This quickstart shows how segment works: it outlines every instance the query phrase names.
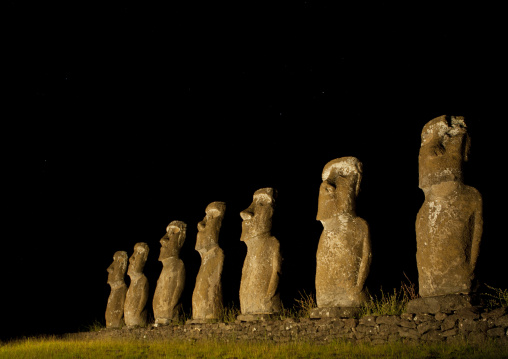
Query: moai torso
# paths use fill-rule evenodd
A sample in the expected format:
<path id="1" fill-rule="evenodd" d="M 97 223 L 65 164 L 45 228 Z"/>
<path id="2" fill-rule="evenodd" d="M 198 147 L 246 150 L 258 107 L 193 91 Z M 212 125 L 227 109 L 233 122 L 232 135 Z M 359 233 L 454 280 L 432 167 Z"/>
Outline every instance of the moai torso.
<path id="1" fill-rule="evenodd" d="M 224 259 L 224 254 L 221 248 L 216 247 L 204 253 L 201 257 L 201 265 L 196 279 L 196 283 L 192 298 L 192 313 L 193 319 L 200 320 L 212 320 L 219 319 L 223 303 L 222 300 L 222 291 L 221 278 Z"/>
<path id="2" fill-rule="evenodd" d="M 212 202 L 207 207 L 205 211 L 206 215 L 204 219 L 198 223 L 198 231 L 195 249 L 198 251 L 201 257 L 201 265 L 197 276 L 192 298 L 192 319 L 196 322 L 201 321 L 205 322 L 219 319 L 221 310 L 223 305 L 222 298 L 222 287 L 221 280 L 224 261 L 224 255 L 223 251 L 218 245 L 218 238 L 221 225 L 225 210 L 225 202 Z"/>
<path id="3" fill-rule="evenodd" d="M 146 243 L 137 243 L 134 248 L 134 253 L 129 260 L 129 268 L 127 273 L 130 277 L 131 281 L 126 295 L 124 311 L 125 324 L 129 327 L 147 326 L 147 314 L 146 305 L 148 297 L 149 286 L 147 278 L 142 272 L 147 259 L 149 249 Z"/>
<path id="4" fill-rule="evenodd" d="M 108 300 L 105 316 L 107 328 L 121 328 L 124 324 L 124 307 L 127 290 L 127 287 L 125 283 L 124 278 L 127 266 L 128 257 L 126 251 L 119 251 L 114 254 L 113 260 L 114 259 L 113 263 L 108 268 L 108 283 L 111 287 L 111 291 Z"/>
<path id="5" fill-rule="evenodd" d="M 462 183 L 462 164 L 467 158 L 469 142 L 463 118 L 459 117 L 447 118 L 443 116 L 430 121 L 424 128 L 419 158 L 420 176 L 420 186 L 425 194 L 425 200 L 417 216 L 416 224 L 417 252 L 416 256 L 419 276 L 420 295 L 424 297 L 463 293 L 467 294 L 471 292 L 474 273 L 482 232 L 482 198 L 478 191 Z"/>
<path id="6" fill-rule="evenodd" d="M 168 225 L 166 234 L 161 240 L 161 250 L 159 258 L 163 265 L 163 268 L 159 277 L 153 299 L 153 306 L 155 321 L 155 325 L 166 325 L 173 321 L 178 320 L 178 310 L 177 306 L 184 288 L 185 278 L 185 269 L 183 261 L 179 257 L 179 252 L 185 240 L 186 234 L 186 224 L 180 221 L 173 221 Z"/>
<path id="7" fill-rule="evenodd" d="M 247 254 L 243 265 L 240 289 L 240 305 L 242 314 L 269 314 L 276 313 L 282 310 L 278 288 L 282 259 L 280 253 L 280 245 L 278 240 L 270 234 L 271 230 L 271 222 L 273 214 L 274 196 L 274 190 L 270 188 L 264 188 L 255 192 L 253 202 L 249 208 L 241 212 L 242 222 L 242 240 L 247 244 Z"/>
<path id="8" fill-rule="evenodd" d="M 355 202 L 359 189 L 361 177 L 361 164 L 355 157 L 344 157 L 329 162 L 324 168 L 322 177 L 323 181 L 320 190 L 317 219 L 322 222 L 324 229 L 320 238 L 316 255 L 317 264 L 316 271 L 316 299 L 318 308 L 329 307 L 359 307 L 367 298 L 364 286 L 370 267 L 371 257 L 371 252 L 369 230 L 366 221 L 355 215 Z"/>
<path id="9" fill-rule="evenodd" d="M 317 261 L 316 276 L 316 293 L 317 303 L 319 307 L 356 307 L 361 305 L 366 299 L 363 287 L 363 283 L 366 278 L 361 278 L 361 269 L 364 261 L 365 241 L 369 236 L 367 223 L 362 219 L 357 217 L 355 218 L 344 218 L 344 223 L 335 230 L 323 230 L 319 242 L 316 257 Z"/>
<path id="10" fill-rule="evenodd" d="M 240 304 L 242 314 L 269 314 L 279 312 L 281 308 L 280 297 L 277 291 L 280 271 L 281 258 L 279 241 L 275 237 L 269 236 L 251 239 L 247 243 L 248 248 L 242 271 L 240 291 Z"/>

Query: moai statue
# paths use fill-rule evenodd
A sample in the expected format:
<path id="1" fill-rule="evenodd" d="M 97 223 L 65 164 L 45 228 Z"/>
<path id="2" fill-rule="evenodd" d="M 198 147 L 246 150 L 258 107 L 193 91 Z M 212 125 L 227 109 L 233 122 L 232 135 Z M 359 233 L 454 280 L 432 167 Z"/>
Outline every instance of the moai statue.
<path id="1" fill-rule="evenodd" d="M 172 221 L 167 227 L 167 232 L 160 241 L 161 245 L 159 260 L 162 262 L 163 267 L 159 277 L 153 299 L 153 306 L 155 321 L 155 326 L 166 325 L 178 320 L 178 305 L 184 287 L 185 279 L 185 269 L 183 261 L 178 257 L 186 238 L 186 224 L 181 221 Z"/>
<path id="2" fill-rule="evenodd" d="M 282 259 L 280 253 L 280 245 L 278 240 L 271 235 L 272 219 L 274 208 L 275 189 L 270 188 L 258 189 L 254 194 L 252 204 L 245 210 L 240 213 L 243 220 L 242 227 L 241 241 L 245 242 L 247 246 L 247 254 L 243 265 L 240 289 L 240 304 L 241 314 L 237 319 L 245 321 L 263 320 L 280 311 L 281 307 L 280 296 L 278 292 L 278 286 Z"/>
<path id="3" fill-rule="evenodd" d="M 446 310 L 452 310 L 471 305 L 470 295 L 473 290 L 474 271 L 479 252 L 483 224 L 482 213 L 482 197 L 476 189 L 463 183 L 463 164 L 468 158 L 470 142 L 463 116 L 440 116 L 427 123 L 423 128 L 419 156 L 419 186 L 425 194 L 425 200 L 417 215 L 416 226 L 417 251 L 416 255 L 419 278 L 419 293 L 422 298 L 409 302 L 408 312 L 426 312 L 430 313 Z"/>
<path id="4" fill-rule="evenodd" d="M 147 244 L 143 242 L 135 243 L 133 255 L 129 258 L 129 264 L 127 273 L 130 278 L 130 284 L 126 295 L 124 311 L 124 315 L 125 323 L 128 328 L 146 326 L 147 322 L 147 314 L 146 305 L 148 297 L 149 284 L 146 276 L 144 275 L 143 270 L 146 263 L 149 251 L 149 248 Z"/>
<path id="5" fill-rule="evenodd" d="M 358 312 L 360 307 L 367 299 L 364 285 L 369 272 L 371 260 L 371 247 L 369 230 L 367 222 L 356 215 L 355 208 L 356 198 L 359 192 L 362 175 L 362 163 L 354 157 L 343 157 L 331 161 L 326 164 L 322 173 L 322 182 L 319 193 L 317 220 L 321 221 L 324 228 L 319 241 L 316 257 L 317 261 L 316 276 L 315 282 L 317 307 L 310 312 L 310 318 L 335 317 L 352 317 Z"/>
<path id="6" fill-rule="evenodd" d="M 109 296 L 105 315 L 106 321 L 106 328 L 121 328 L 124 324 L 124 305 L 127 291 L 127 287 L 124 279 L 127 268 L 128 256 L 126 251 L 117 251 L 114 255 L 112 264 L 107 268 L 108 276 L 108 283 L 111 287 L 111 291 Z"/>
<path id="7" fill-rule="evenodd" d="M 197 276 L 192 298 L 192 319 L 187 322 L 188 324 L 213 322 L 219 319 L 222 306 L 222 291 L 221 278 L 224 260 L 224 254 L 222 249 L 218 246 L 219 233 L 225 212 L 226 206 L 224 202 L 212 202 L 207 207 L 205 211 L 206 215 L 202 221 L 198 223 L 198 231 L 196 244 L 195 248 L 199 253 L 201 257 L 201 265 Z"/>

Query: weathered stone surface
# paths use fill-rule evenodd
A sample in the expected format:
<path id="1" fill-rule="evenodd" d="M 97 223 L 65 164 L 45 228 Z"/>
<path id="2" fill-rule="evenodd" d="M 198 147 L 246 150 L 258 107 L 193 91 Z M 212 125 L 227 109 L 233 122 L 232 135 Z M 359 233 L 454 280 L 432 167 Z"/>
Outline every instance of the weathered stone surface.
<path id="1" fill-rule="evenodd" d="M 478 322 L 474 320 L 469 318 L 464 318 L 466 319 L 460 319 L 458 325 L 460 331 L 463 332 L 469 332 L 477 330 L 477 324 Z"/>
<path id="2" fill-rule="evenodd" d="M 412 321 L 415 315 L 413 313 L 405 312 L 403 313 L 401 313 L 400 318 L 403 320 L 407 320 Z"/>
<path id="3" fill-rule="evenodd" d="M 458 317 L 472 319 L 476 320 L 480 318 L 479 310 L 477 307 L 471 306 L 473 307 L 466 307 L 456 310 L 455 313 Z"/>
<path id="4" fill-rule="evenodd" d="M 127 252 L 123 251 L 116 251 L 113 257 L 113 263 L 108 268 L 108 283 L 111 287 L 111 291 L 109 296 L 105 315 L 107 328 L 121 328 L 124 324 L 124 305 L 127 291 L 127 287 L 124 280 L 125 274 L 127 269 L 128 257 Z"/>
<path id="5" fill-rule="evenodd" d="M 443 330 L 441 335 L 444 337 L 447 337 L 456 336 L 458 333 L 459 332 L 457 328 L 453 327 L 454 328 L 444 331 Z"/>
<path id="6" fill-rule="evenodd" d="M 418 324 L 425 322 L 431 321 L 435 321 L 434 315 L 432 315 L 425 313 L 419 313 L 418 315 L 417 313 L 413 319 L 417 325 Z"/>
<path id="7" fill-rule="evenodd" d="M 247 254 L 243 264 L 240 288 L 240 309 L 242 315 L 263 315 L 277 313 L 282 308 L 278 289 L 282 258 L 281 259 L 279 241 L 271 235 L 272 219 L 275 201 L 275 190 L 271 188 L 263 188 L 254 193 L 252 204 L 245 210 L 240 213 L 243 220 L 241 240 L 247 244 Z"/>
<path id="8" fill-rule="evenodd" d="M 195 249 L 198 251 L 201 257 L 201 265 L 197 276 L 192 298 L 192 318 L 191 323 L 216 321 L 215 320 L 219 319 L 221 309 L 223 304 L 222 299 L 222 285 L 221 281 L 224 259 L 224 255 L 223 251 L 218 244 L 220 230 L 226 207 L 225 202 L 212 202 L 207 207 L 205 211 L 206 215 L 204 219 L 198 223 L 198 231 Z"/>
<path id="9" fill-rule="evenodd" d="M 400 317 L 396 316 L 392 316 L 384 315 L 386 316 L 381 316 L 377 317 L 376 322 L 378 324 L 399 325 L 400 321 L 401 321 Z"/>
<path id="10" fill-rule="evenodd" d="M 146 305 L 148 298 L 149 285 L 147 277 L 143 274 L 143 270 L 146 263 L 149 251 L 149 248 L 147 244 L 143 242 L 135 243 L 133 255 L 129 258 L 129 264 L 127 273 L 130 278 L 130 284 L 126 296 L 124 310 L 124 315 L 125 323 L 128 328 L 140 326 L 146 326 L 147 322 L 147 314 Z"/>
<path id="11" fill-rule="evenodd" d="M 375 326 L 376 324 L 376 317 L 374 316 L 365 316 L 359 319 L 359 324 L 362 324 L 368 326 Z"/>
<path id="12" fill-rule="evenodd" d="M 349 318 L 345 320 L 344 321 L 344 327 L 347 328 L 353 328 L 357 326 L 358 324 L 358 319 L 353 318 Z"/>
<path id="13" fill-rule="evenodd" d="M 310 314 L 310 318 L 316 319 L 323 318 L 351 318 L 357 316 L 360 311 L 360 307 L 322 307 L 320 308 L 315 308 L 311 309 Z"/>
<path id="14" fill-rule="evenodd" d="M 316 273 L 316 297 L 318 308 L 343 307 L 360 307 L 367 299 L 364 285 L 369 272 L 371 260 L 371 247 L 369 229 L 366 221 L 356 215 L 355 208 L 356 198 L 359 192 L 362 173 L 362 164 L 355 157 L 343 157 L 331 161 L 325 165 L 322 175 L 322 182 L 319 193 L 317 220 L 321 221 L 324 228 L 320 238 L 316 255 L 317 262 Z"/>
<path id="15" fill-rule="evenodd" d="M 420 334 L 423 334 L 427 332 L 433 330 L 431 331 L 437 330 L 441 328 L 441 322 L 435 321 L 429 321 L 423 322 L 417 326 L 417 329 Z"/>
<path id="16" fill-rule="evenodd" d="M 505 315 L 501 317 L 498 317 L 495 321 L 496 326 L 503 327 L 508 327 L 508 315 Z"/>
<path id="17" fill-rule="evenodd" d="M 404 320 L 404 319 L 399 322 L 399 326 L 402 327 L 406 328 L 415 329 L 417 326 L 415 322 L 411 320 Z"/>
<path id="18" fill-rule="evenodd" d="M 409 301 L 407 308 L 407 312 L 412 313 L 429 313 L 433 314 L 442 312 L 443 313 L 450 313 L 453 311 L 472 306 L 470 297 L 468 295 L 458 294 L 450 294 L 452 295 L 447 295 L 431 297 L 425 297 L 419 298 Z"/>
<path id="19" fill-rule="evenodd" d="M 435 319 L 439 321 L 443 321 L 448 315 L 449 314 L 439 312 L 435 314 Z"/>
<path id="20" fill-rule="evenodd" d="M 416 329 L 415 329 L 403 327 L 400 328 L 399 329 L 399 334 L 401 338 L 419 339 L 421 337 Z"/>
<path id="21" fill-rule="evenodd" d="M 425 192 L 425 200 L 417 216 L 416 225 L 417 247 L 417 262 L 419 277 L 419 292 L 422 297 L 426 297 L 460 293 L 470 293 L 482 234 L 482 199 L 480 193 L 474 188 L 463 184 L 462 165 L 467 159 L 470 143 L 463 117 L 455 116 L 442 116 L 432 120 L 423 127 L 419 159 L 419 187 Z"/>
<path id="22" fill-rule="evenodd" d="M 440 331 L 434 330 L 429 330 L 421 335 L 420 339 L 427 342 L 437 341 L 441 341 L 445 339 Z"/>
<path id="23" fill-rule="evenodd" d="M 385 334 L 389 335 L 391 334 L 398 333 L 398 327 L 397 325 L 389 324 L 379 324 L 379 333 L 381 334 Z"/>
<path id="24" fill-rule="evenodd" d="M 274 319 L 274 315 L 270 314 L 261 314 L 257 313 L 255 314 L 241 314 L 237 316 L 237 321 L 242 322 L 262 321 L 265 321 Z"/>
<path id="25" fill-rule="evenodd" d="M 500 307 L 490 311 L 485 312 L 481 314 L 482 318 L 489 319 L 496 319 L 508 313 L 508 308 L 504 307 Z"/>
<path id="26" fill-rule="evenodd" d="M 167 325 L 173 321 L 178 320 L 178 305 L 184 287 L 185 279 L 185 267 L 183 261 L 178 257 L 186 238 L 186 224 L 181 221 L 172 221 L 166 228 L 166 233 L 160 240 L 161 245 L 160 254 L 158 260 L 162 263 L 163 267 L 157 283 L 153 299 L 153 307 L 155 322 L 156 326 L 163 325 Z"/>
<path id="27" fill-rule="evenodd" d="M 458 321 L 458 316 L 454 315 L 451 315 L 449 316 L 443 320 L 441 328 L 444 331 L 450 330 L 450 329 L 455 327 Z"/>
<path id="28" fill-rule="evenodd" d="M 503 328 L 497 327 L 498 328 L 493 328 L 488 330 L 487 333 L 488 336 L 493 337 L 501 337 L 505 335 L 505 331 Z"/>

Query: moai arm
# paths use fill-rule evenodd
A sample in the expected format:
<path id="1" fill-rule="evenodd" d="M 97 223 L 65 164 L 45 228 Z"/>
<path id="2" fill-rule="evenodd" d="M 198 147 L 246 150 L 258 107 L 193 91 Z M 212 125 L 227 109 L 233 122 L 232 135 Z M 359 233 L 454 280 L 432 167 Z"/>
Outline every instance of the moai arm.
<path id="1" fill-rule="evenodd" d="M 477 206 L 474 213 L 474 221 L 473 225 L 471 249 L 470 258 L 470 263 L 471 271 L 474 271 L 479 253 L 479 249 L 483 230 L 483 223 L 482 204 L 482 200 L 480 195 L 478 195 Z"/>
<path id="2" fill-rule="evenodd" d="M 369 233 L 368 224 L 364 223 L 363 239 L 363 243 L 361 257 L 357 281 L 357 289 L 359 292 L 362 291 L 367 277 L 369 273 L 370 266 L 372 257 L 371 256 L 371 250 L 370 231 Z"/>
<path id="3" fill-rule="evenodd" d="M 272 273 L 269 284 L 267 294 L 267 298 L 271 299 L 276 295 L 278 287 L 279 282 L 279 278 L 281 271 L 281 265 L 282 259 L 281 257 L 278 242 L 272 257 Z"/>
<path id="4" fill-rule="evenodd" d="M 170 306 L 171 308 L 175 308 L 179 301 L 182 293 L 183 291 L 185 280 L 185 268 L 183 262 L 179 263 L 178 273 L 176 276 L 176 281 L 175 288 L 172 295 L 171 300 Z"/>

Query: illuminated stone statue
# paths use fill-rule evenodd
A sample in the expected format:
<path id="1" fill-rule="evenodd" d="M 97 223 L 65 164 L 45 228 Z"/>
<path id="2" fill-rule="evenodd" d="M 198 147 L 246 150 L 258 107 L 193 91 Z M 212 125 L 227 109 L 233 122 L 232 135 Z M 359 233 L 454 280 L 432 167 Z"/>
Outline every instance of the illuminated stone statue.
<path id="1" fill-rule="evenodd" d="M 142 327 L 147 325 L 147 314 L 146 305 L 148 297 L 149 286 L 147 278 L 143 273 L 143 270 L 146 263 L 149 251 L 149 247 L 146 243 L 140 242 L 135 244 L 133 254 L 129 260 L 129 264 L 127 273 L 130 278 L 130 284 L 126 295 L 124 311 L 125 324 L 129 327 Z"/>
<path id="2" fill-rule="evenodd" d="M 121 328 L 124 324 L 124 307 L 127 290 L 127 287 L 124 279 L 127 268 L 128 256 L 125 251 L 116 251 L 113 257 L 113 263 L 107 268 L 108 276 L 108 283 L 111 287 L 111 291 L 108 299 L 105 317 L 106 319 L 106 328 Z"/>
<path id="3" fill-rule="evenodd" d="M 162 262 L 163 267 L 159 277 L 153 299 L 153 307 L 156 326 L 163 325 L 167 325 L 174 321 L 178 320 L 178 305 L 184 287 L 185 279 L 185 269 L 183 261 L 178 257 L 186 238 L 186 223 L 179 221 L 172 221 L 167 227 L 167 232 L 160 241 L 161 245 L 159 260 Z"/>
<path id="4" fill-rule="evenodd" d="M 224 253 L 218 244 L 219 234 L 226 207 L 224 202 L 212 202 L 207 207 L 205 211 L 206 215 L 202 221 L 198 223 L 198 231 L 196 245 L 195 249 L 198 251 L 201 257 L 201 265 L 197 276 L 192 298 L 192 320 L 188 321 L 190 323 L 204 323 L 218 320 L 220 316 L 220 312 L 223 304 L 222 299 L 222 290 L 221 279 L 224 260 Z"/>
<path id="5" fill-rule="evenodd" d="M 324 228 L 319 241 L 316 257 L 317 261 L 316 276 L 315 280 L 317 308 L 311 311 L 310 318 L 333 317 L 349 317 L 355 315 L 360 307 L 367 299 L 364 285 L 369 272 L 371 260 L 371 245 L 368 225 L 365 220 L 357 216 L 355 210 L 356 198 L 359 192 L 362 173 L 362 164 L 354 157 L 343 157 L 331 161 L 325 165 L 322 175 L 322 182 L 319 193 L 317 220 L 321 221 Z"/>
<path id="6" fill-rule="evenodd" d="M 243 265 L 240 289 L 240 300 L 241 314 L 238 319 L 245 321 L 264 319 L 280 311 L 281 305 L 278 287 L 282 259 L 280 253 L 280 245 L 278 240 L 271 235 L 272 219 L 274 208 L 274 188 L 263 188 L 255 192 L 251 206 L 239 214 L 243 218 L 241 240 L 247 244 L 247 254 Z"/>
<path id="7" fill-rule="evenodd" d="M 478 257 L 483 225 L 482 214 L 482 197 L 476 189 L 464 184 L 462 167 L 468 156 L 470 142 L 463 116 L 441 116 L 430 121 L 423 127 L 421 146 L 419 156 L 419 187 L 424 191 L 425 197 L 424 203 L 418 213 L 416 223 L 417 252 L 416 256 L 419 278 L 419 293 L 422 298 L 447 295 L 468 295 L 472 290 L 476 262 Z"/>

